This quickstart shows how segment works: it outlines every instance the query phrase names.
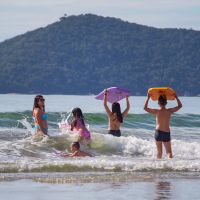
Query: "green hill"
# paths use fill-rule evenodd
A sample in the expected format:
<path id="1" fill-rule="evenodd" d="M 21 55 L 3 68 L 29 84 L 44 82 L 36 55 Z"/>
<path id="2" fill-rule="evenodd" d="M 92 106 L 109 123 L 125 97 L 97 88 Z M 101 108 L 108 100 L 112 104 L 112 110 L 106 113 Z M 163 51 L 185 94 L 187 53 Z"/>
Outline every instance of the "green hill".
<path id="1" fill-rule="evenodd" d="M 142 95 L 146 94 L 147 88 L 154 86 L 168 86 L 172 87 L 181 95 L 196 95 L 200 94 L 200 31 L 187 30 L 183 29 L 158 29 L 127 22 L 114 18 L 86 14 L 86 15 L 63 17 L 59 21 L 45 27 L 35 30 L 0 43 L 0 93 L 32 93 L 55 94 L 85 94 L 96 93 L 105 88 L 111 86 L 119 86 L 131 89 L 133 95 Z"/>

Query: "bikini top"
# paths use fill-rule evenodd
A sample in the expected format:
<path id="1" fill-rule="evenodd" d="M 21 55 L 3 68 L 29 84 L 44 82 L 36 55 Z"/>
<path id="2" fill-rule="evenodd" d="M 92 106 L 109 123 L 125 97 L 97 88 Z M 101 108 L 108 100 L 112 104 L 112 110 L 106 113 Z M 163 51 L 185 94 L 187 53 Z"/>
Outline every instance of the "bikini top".
<path id="1" fill-rule="evenodd" d="M 42 114 L 41 119 L 43 121 L 47 121 L 48 115 L 44 112 L 42 110 Z M 36 119 L 33 115 L 33 119 L 35 123 Z"/>
<path id="2" fill-rule="evenodd" d="M 47 115 L 46 113 L 43 113 L 41 119 L 45 121 L 47 121 L 48 116 Z"/>

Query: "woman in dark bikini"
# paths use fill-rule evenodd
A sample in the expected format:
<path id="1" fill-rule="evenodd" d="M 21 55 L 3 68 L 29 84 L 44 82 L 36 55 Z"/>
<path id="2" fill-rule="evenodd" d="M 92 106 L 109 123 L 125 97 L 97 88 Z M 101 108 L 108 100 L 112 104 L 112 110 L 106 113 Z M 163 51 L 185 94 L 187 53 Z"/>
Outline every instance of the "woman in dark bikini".
<path id="1" fill-rule="evenodd" d="M 105 91 L 104 96 L 104 107 L 108 116 L 109 122 L 109 129 L 108 133 L 114 136 L 119 137 L 121 136 L 121 130 L 120 132 L 121 123 L 123 123 L 123 120 L 124 118 L 127 114 L 130 108 L 130 105 L 129 100 L 127 95 L 126 99 L 126 104 L 127 104 L 126 108 L 122 114 L 121 111 L 120 104 L 116 102 L 115 101 L 112 105 L 112 110 L 111 112 L 107 104 L 107 95 L 108 91 Z"/>

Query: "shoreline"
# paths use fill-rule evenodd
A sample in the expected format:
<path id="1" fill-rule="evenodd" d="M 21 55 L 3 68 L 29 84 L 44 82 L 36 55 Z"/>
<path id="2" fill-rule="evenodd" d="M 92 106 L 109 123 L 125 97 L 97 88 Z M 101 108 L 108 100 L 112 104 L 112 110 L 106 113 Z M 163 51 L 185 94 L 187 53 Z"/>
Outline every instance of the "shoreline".
<path id="1" fill-rule="evenodd" d="M 111 183 L 142 182 L 153 182 L 157 180 L 158 179 L 164 180 L 173 179 L 177 180 L 178 179 L 185 179 L 200 180 L 200 174 L 197 172 L 116 172 L 79 172 L 69 173 L 58 172 L 54 173 L 0 173 L 0 182 L 14 181 L 21 180 L 31 180 L 35 182 L 46 183 L 59 184 L 72 183 L 70 184 L 87 183 Z"/>

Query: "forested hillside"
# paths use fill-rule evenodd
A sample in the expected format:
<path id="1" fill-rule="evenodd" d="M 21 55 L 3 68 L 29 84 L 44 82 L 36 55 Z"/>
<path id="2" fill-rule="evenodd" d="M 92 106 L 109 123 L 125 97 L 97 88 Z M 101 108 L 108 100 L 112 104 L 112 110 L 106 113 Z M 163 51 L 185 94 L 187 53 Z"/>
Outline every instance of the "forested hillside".
<path id="1" fill-rule="evenodd" d="M 86 14 L 86 15 L 63 17 L 58 21 L 44 28 L 40 28 L 0 43 L 0 93 L 32 93 L 55 94 L 87 94 L 96 93 L 105 88 L 111 86 L 118 86 L 130 89 L 133 95 L 146 95 L 147 88 L 155 86 L 169 86 L 174 88 L 179 95 L 196 95 L 200 94 L 200 31 L 187 30 L 183 29 L 158 29 L 140 25 L 133 23 L 125 22 L 119 19 Z"/>

